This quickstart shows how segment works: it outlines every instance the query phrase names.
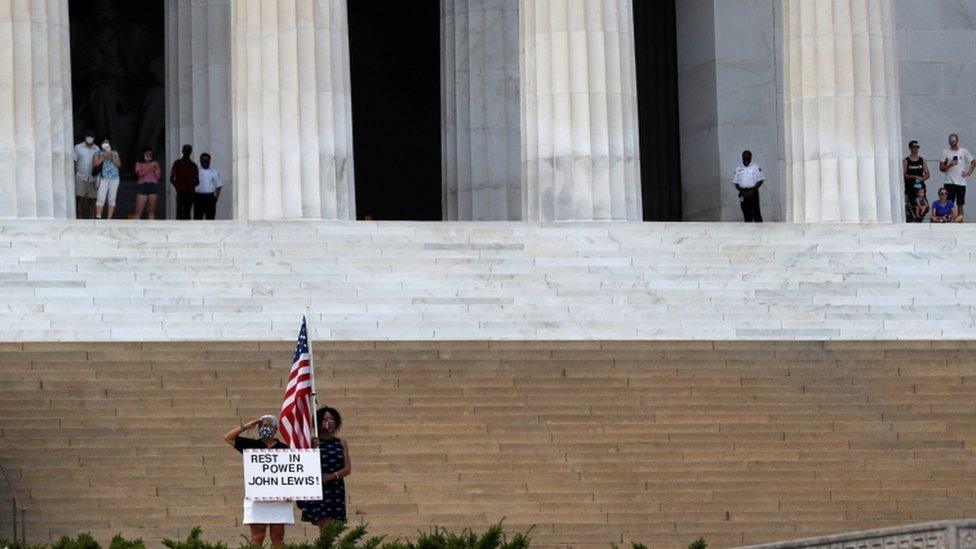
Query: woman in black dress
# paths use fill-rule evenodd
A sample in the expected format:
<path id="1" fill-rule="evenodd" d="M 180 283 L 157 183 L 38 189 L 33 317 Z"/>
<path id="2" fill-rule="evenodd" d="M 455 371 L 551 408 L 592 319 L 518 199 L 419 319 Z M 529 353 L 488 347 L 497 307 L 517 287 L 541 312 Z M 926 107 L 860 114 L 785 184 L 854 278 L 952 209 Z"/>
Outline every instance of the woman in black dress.
<path id="1" fill-rule="evenodd" d="M 342 417 L 336 409 L 325 406 L 317 410 L 316 417 L 319 427 L 319 438 L 318 443 L 321 457 L 323 496 L 321 501 L 304 501 L 297 504 L 302 513 L 301 520 L 317 525 L 322 532 L 331 522 L 346 522 L 346 505 L 344 480 L 351 472 L 351 463 L 347 443 L 336 436 L 342 425 Z"/>
<path id="2" fill-rule="evenodd" d="M 902 160 L 902 167 L 906 205 L 906 221 L 911 222 L 921 222 L 916 210 L 916 199 L 919 189 L 926 190 L 926 182 L 930 177 L 929 169 L 925 159 L 919 156 L 920 145 L 918 141 L 912 140 L 909 144 L 910 155 Z"/>

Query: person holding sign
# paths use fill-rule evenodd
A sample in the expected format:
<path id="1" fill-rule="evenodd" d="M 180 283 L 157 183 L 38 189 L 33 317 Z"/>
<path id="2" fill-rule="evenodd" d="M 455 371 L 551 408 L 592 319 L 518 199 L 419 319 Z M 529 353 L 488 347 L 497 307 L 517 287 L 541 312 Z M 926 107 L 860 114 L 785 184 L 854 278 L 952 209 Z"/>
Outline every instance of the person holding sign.
<path id="1" fill-rule="evenodd" d="M 283 546 L 285 524 L 294 524 L 293 506 L 290 501 L 251 501 L 244 499 L 244 524 L 249 524 L 252 544 L 263 546 L 267 530 L 270 531 L 271 545 L 276 548 Z M 245 449 L 289 449 L 286 445 L 276 438 L 278 419 L 272 415 L 265 415 L 260 418 L 230 431 L 224 436 L 224 440 L 242 454 Z M 259 439 L 250 438 L 241 436 L 242 431 L 258 428 Z"/>
<path id="2" fill-rule="evenodd" d="M 302 512 L 301 520 L 317 525 L 322 532 L 331 522 L 346 522 L 346 505 L 344 480 L 351 472 L 351 463 L 347 443 L 336 436 L 342 425 L 342 418 L 337 410 L 326 405 L 317 410 L 316 415 L 320 437 L 317 441 L 321 459 L 322 487 L 322 499 L 317 501 L 300 501 L 296 504 Z"/>

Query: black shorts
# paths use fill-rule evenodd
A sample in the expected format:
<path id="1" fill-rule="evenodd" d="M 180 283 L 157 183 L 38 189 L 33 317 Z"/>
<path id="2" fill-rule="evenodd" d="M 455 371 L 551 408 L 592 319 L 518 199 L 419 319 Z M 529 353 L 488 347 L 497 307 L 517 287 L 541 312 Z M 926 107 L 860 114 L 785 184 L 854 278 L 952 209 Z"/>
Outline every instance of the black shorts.
<path id="1" fill-rule="evenodd" d="M 953 200 L 957 206 L 961 206 L 965 205 L 966 191 L 966 186 L 953 184 L 946 184 L 945 187 L 948 193 L 949 200 Z"/>
<path id="2" fill-rule="evenodd" d="M 137 184 L 138 194 L 145 195 L 159 195 L 159 183 L 143 183 L 143 184 Z"/>

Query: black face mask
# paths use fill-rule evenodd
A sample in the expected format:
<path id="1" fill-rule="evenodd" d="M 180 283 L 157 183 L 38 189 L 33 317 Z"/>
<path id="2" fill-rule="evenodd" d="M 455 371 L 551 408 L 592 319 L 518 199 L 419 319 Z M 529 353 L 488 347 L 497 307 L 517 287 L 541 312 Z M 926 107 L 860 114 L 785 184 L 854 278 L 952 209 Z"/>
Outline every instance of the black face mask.
<path id="1" fill-rule="evenodd" d="M 205 169 L 209 169 L 210 163 L 209 161 L 201 161 L 201 166 Z"/>

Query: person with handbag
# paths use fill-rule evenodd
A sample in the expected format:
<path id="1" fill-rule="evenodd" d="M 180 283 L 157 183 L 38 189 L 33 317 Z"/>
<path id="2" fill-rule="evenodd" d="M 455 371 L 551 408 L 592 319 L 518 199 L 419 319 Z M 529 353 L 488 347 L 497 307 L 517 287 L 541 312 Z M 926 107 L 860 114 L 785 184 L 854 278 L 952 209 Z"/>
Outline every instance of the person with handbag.
<path id="1" fill-rule="evenodd" d="M 115 213 L 117 195 L 120 182 L 120 169 L 122 163 L 118 152 L 112 150 L 110 141 L 107 137 L 102 143 L 101 150 L 94 158 L 93 165 L 101 170 L 97 186 L 97 198 L 95 208 L 95 219 L 101 219 L 104 206 L 108 204 L 107 219 L 111 219 Z"/>

